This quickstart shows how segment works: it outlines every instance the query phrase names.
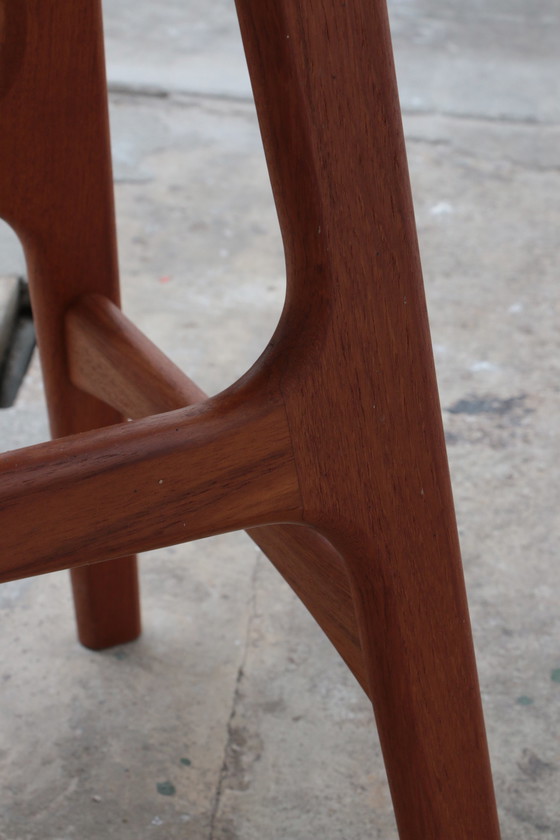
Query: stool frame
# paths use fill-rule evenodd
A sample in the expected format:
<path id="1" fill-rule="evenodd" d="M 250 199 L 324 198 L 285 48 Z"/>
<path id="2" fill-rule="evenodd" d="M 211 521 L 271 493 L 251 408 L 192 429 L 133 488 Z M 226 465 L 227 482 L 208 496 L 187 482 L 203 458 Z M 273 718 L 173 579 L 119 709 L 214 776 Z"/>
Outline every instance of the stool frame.
<path id="1" fill-rule="evenodd" d="M 0 214 L 18 233 L 26 256 L 53 441 L 0 455 L 1 581 L 70 567 L 81 641 L 96 649 L 134 639 L 141 630 L 135 553 L 231 530 L 246 529 L 301 597 L 372 700 L 401 840 L 498 840 L 499 834 L 433 362 L 385 0 L 235 0 L 286 254 L 287 297 L 280 323 L 265 352 L 244 377 L 210 400 L 120 313 L 100 0 L 0 0 Z"/>

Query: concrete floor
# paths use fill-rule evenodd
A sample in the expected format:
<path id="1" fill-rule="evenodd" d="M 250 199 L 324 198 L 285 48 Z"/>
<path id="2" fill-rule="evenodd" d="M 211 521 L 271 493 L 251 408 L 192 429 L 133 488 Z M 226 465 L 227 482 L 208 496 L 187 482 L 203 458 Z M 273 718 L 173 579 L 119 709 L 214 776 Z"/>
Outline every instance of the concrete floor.
<path id="1" fill-rule="evenodd" d="M 485 710 L 504 840 L 560 839 L 560 625 L 558 564 L 560 473 L 560 345 L 557 253 L 560 221 L 560 10 L 555 0 L 392 0 L 391 13 L 414 196 Z M 0 669 L 0 840 L 151 840 L 298 840 L 319 836 L 326 840 L 395 840 L 396 833 L 380 752 L 367 701 L 328 643 L 278 575 L 244 536 L 236 534 L 147 554 L 141 559 L 145 633 L 137 643 L 100 654 L 84 650 L 75 642 L 69 588 L 65 572 L 0 587 L 3 653 Z M 207 390 L 215 393 L 239 376 L 263 349 L 278 319 L 284 294 L 283 256 L 231 0 L 107 0 L 105 7 L 120 249 L 125 309 L 144 331 Z M 0 412 L 3 450 L 47 438 L 39 374 L 34 364 L 15 407 Z M 10 232 L 1 229 L 0 274 L 19 270 L 22 256 Z"/>

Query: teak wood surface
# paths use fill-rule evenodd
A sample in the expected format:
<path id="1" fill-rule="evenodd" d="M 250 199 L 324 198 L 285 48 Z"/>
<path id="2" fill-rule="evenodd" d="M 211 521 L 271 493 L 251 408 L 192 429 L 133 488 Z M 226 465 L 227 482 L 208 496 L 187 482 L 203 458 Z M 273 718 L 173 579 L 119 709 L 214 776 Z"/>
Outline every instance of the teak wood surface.
<path id="1" fill-rule="evenodd" d="M 139 418 L 202 402 L 208 399 L 203 391 L 138 330 L 113 303 L 99 295 L 87 295 L 78 299 L 68 312 L 66 319 L 66 339 L 69 356 L 70 379 L 76 386 L 106 402 L 129 418 Z M 290 525 L 270 525 L 249 530 L 249 534 L 269 558 L 302 600 L 333 643 L 366 692 L 367 682 L 348 578 L 342 558 L 322 535 L 309 528 Z"/>
<path id="2" fill-rule="evenodd" d="M 117 312 L 118 287 L 100 6 L 97 0 L 0 0 L 0 213 L 19 235 L 26 253 L 53 436 L 59 439 L 0 456 L 1 580 L 72 567 L 81 639 L 95 648 L 132 637 L 140 631 L 134 552 L 246 527 L 300 595 L 366 689 L 373 703 L 401 840 L 498 840 L 499 835 L 430 341 L 386 10 L 383 0 L 237 0 L 236 4 L 286 253 L 287 299 L 281 322 L 266 351 L 247 374 L 224 393 L 208 399 Z"/>
<path id="3" fill-rule="evenodd" d="M 69 381 L 63 335 L 64 314 L 71 301 L 81 293 L 96 291 L 119 303 L 119 291 L 101 10 L 99 0 L 0 0 L 0 216 L 17 232 L 25 252 L 35 324 L 40 351 L 52 436 L 59 437 L 120 422 L 121 416 L 105 404 L 76 389 Z M 71 570 L 80 640 L 95 649 L 134 638 L 141 632 L 136 562 L 132 556 L 108 565 L 85 566 Z"/>

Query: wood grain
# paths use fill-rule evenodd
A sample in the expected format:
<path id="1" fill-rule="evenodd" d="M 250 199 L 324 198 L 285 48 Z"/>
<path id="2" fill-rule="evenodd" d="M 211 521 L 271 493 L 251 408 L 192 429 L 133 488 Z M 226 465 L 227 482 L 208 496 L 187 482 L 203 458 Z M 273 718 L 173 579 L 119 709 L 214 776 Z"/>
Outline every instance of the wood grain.
<path id="1" fill-rule="evenodd" d="M 0 216 L 16 230 L 24 249 L 52 434 L 54 438 L 119 422 L 119 413 L 74 387 L 67 376 L 63 320 L 67 306 L 78 294 L 96 291 L 118 303 L 119 294 L 107 104 L 100 0 L 0 0 L 3 45 L 0 51 Z M 112 569 L 77 569 L 71 573 L 80 641 L 96 649 L 134 639 L 141 631 L 136 560 L 132 557 L 120 560 Z"/>
<path id="2" fill-rule="evenodd" d="M 401 840 L 497 840 L 499 833 L 469 622 L 430 341 L 386 9 L 383 0 L 308 0 L 236 0 L 261 128 L 284 240 L 288 273 L 288 306 L 274 341 L 273 356 L 279 370 L 301 488 L 304 520 L 323 532 L 344 557 L 351 578 L 367 672 Z"/>
<path id="3" fill-rule="evenodd" d="M 78 299 L 67 312 L 66 321 L 67 351 L 71 379 L 74 385 L 105 401 L 126 416 L 135 419 L 205 401 L 207 397 L 201 389 L 183 373 L 109 300 L 99 295 L 87 295 Z M 347 572 L 340 556 L 323 536 L 314 530 L 300 526 L 270 525 L 247 531 L 294 590 L 330 639 L 361 685 L 367 691 L 364 663 L 356 624 L 354 607 Z"/>
<path id="4" fill-rule="evenodd" d="M 386 10 L 384 0 L 235 0 L 286 252 L 287 300 L 280 324 L 263 356 L 239 382 L 222 395 L 192 407 L 11 453 L 0 457 L 0 526 L 5 536 L 0 567 L 6 579 L 243 527 L 300 523 L 315 529 L 342 559 L 351 583 L 368 692 L 372 698 L 401 840 L 498 840 L 499 833 L 434 370 Z M 26 55 L 6 86 L 0 116 L 15 115 L 9 131 L 1 130 L 0 211 L 22 237 L 33 280 L 34 305 L 45 313 L 39 333 L 55 435 L 117 419 L 98 399 L 83 396 L 70 382 L 65 365 L 64 312 L 81 294 L 93 292 L 117 301 L 115 255 L 98 3 L 84 0 L 31 0 L 18 6 L 23 17 L 3 16 L 26 33 Z M 310 589 L 298 540 L 290 573 L 304 594 Z M 40 135 L 39 152 L 23 169 L 18 160 L 19 146 Z M 153 382 L 159 362 L 154 358 L 139 376 Z M 332 581 L 317 589 L 317 599 L 331 598 Z M 126 360 L 127 382 L 134 382 L 134 362 Z"/>
<path id="5" fill-rule="evenodd" d="M 129 552 L 143 551 L 265 523 L 300 520 L 299 492 L 283 405 L 251 402 L 245 393 L 233 393 L 199 406 L 65 438 L 0 455 L 0 528 L 5 535 L 0 556 L 0 581 L 94 561 L 98 557 L 117 558 Z"/>
<path id="6" fill-rule="evenodd" d="M 75 387 L 105 402 L 127 418 L 136 419 L 207 401 L 207 395 L 163 354 L 108 298 L 96 293 L 79 297 L 67 311 L 65 319 L 65 339 L 69 378 Z"/>

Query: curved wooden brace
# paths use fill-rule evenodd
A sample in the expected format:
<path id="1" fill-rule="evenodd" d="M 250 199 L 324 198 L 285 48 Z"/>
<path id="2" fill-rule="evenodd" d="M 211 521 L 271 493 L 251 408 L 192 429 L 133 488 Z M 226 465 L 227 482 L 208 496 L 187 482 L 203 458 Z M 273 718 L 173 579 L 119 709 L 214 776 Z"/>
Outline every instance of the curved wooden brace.
<path id="1" fill-rule="evenodd" d="M 68 311 L 66 319 L 66 335 L 70 377 L 75 386 L 107 402 L 128 417 L 138 418 L 205 401 L 207 397 L 198 386 L 183 373 L 107 299 L 99 295 L 87 295 L 78 299 Z M 260 547 L 298 595 L 324 631 L 365 690 L 367 683 L 348 577 L 341 557 L 324 537 L 312 529 L 293 525 L 269 525 L 249 530 L 249 535 Z"/>

